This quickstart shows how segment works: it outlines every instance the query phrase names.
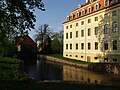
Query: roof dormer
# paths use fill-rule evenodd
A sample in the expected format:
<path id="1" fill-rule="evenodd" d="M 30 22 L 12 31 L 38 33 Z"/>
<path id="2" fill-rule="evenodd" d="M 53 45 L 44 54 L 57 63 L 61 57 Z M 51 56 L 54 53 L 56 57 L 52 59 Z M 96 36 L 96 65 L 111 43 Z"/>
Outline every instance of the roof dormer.
<path id="1" fill-rule="evenodd" d="M 104 0 L 104 5 L 105 7 L 109 6 L 110 2 L 110 0 Z"/>
<path id="2" fill-rule="evenodd" d="M 85 14 L 85 9 L 82 9 L 81 14 L 83 17 Z"/>
<path id="3" fill-rule="evenodd" d="M 100 6 L 99 3 L 97 3 L 94 5 L 95 11 L 99 10 Z"/>

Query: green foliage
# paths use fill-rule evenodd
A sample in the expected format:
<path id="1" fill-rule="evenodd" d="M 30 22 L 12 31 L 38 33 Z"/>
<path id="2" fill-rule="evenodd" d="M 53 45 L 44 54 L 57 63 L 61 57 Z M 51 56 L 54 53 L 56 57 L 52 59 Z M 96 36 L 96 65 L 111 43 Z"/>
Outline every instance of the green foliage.
<path id="1" fill-rule="evenodd" d="M 0 55 L 5 56 L 11 56 L 12 57 L 14 55 L 15 51 L 15 45 L 9 41 L 7 40 L 5 41 L 3 42 L 5 43 L 1 43 L 0 48 Z"/>
<path id="2" fill-rule="evenodd" d="M 23 61 L 17 59 L 11 58 L 6 58 L 8 57 L 4 58 L 6 57 L 0 57 L 0 80 L 23 80 L 27 79 L 27 78 L 24 72 L 23 71 Z"/>
<path id="3" fill-rule="evenodd" d="M 63 32 L 61 30 L 60 32 L 54 33 L 53 33 L 51 37 L 52 39 L 51 46 L 53 53 L 62 53 L 63 51 Z"/>
<path id="4" fill-rule="evenodd" d="M 36 18 L 34 14 L 34 12 L 36 8 L 42 10 L 42 11 L 46 10 L 44 8 L 44 3 L 43 5 L 42 0 L 0 0 L 0 54 L 4 56 L 13 56 L 15 47 L 14 46 L 15 37 L 17 37 L 19 35 L 25 35 L 28 30 L 34 29 Z"/>
<path id="5" fill-rule="evenodd" d="M 51 46 L 53 53 L 60 53 L 61 49 L 62 49 L 61 46 L 61 45 L 58 39 L 54 39 L 53 41 L 52 39 Z"/>

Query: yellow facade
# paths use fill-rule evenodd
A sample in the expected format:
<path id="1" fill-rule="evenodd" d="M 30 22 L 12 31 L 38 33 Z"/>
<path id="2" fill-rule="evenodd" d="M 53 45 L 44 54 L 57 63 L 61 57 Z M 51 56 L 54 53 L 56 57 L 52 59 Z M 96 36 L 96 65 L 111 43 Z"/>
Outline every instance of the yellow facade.
<path id="1" fill-rule="evenodd" d="M 86 15 L 82 16 L 78 18 L 75 18 L 64 23 L 64 49 L 63 56 L 67 58 L 71 58 L 73 59 L 85 61 L 90 62 L 120 62 L 120 3 L 118 0 L 117 4 L 109 6 L 104 8 L 104 7 L 98 10 Z M 93 1 L 86 5 L 77 9 L 70 13 L 70 15 L 77 11 L 78 9 L 82 9 L 81 10 L 86 8 L 89 7 L 94 4 L 99 3 L 100 0 L 95 1 L 93 0 Z M 98 30 L 97 35 L 95 29 Z M 72 33 L 72 37 L 70 37 L 70 33 Z M 106 16 L 107 14 L 107 20 L 106 18 L 105 14 Z M 82 35 L 83 32 L 83 37 Z M 101 0 L 103 1 L 105 0 Z M 86 10 L 88 10 L 87 8 Z M 114 14 L 115 12 L 115 16 Z"/>

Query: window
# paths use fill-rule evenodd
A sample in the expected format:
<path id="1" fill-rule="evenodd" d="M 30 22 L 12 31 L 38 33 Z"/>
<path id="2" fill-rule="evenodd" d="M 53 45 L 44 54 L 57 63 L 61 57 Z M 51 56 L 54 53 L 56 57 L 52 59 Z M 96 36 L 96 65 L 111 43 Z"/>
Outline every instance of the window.
<path id="1" fill-rule="evenodd" d="M 81 21 L 81 25 L 84 25 L 84 21 Z"/>
<path id="2" fill-rule="evenodd" d="M 70 20 L 74 19 L 73 18 L 73 15 L 70 15 Z"/>
<path id="3" fill-rule="evenodd" d="M 75 55 L 75 57 L 78 57 L 78 55 Z"/>
<path id="4" fill-rule="evenodd" d="M 88 8 L 88 13 L 91 13 L 92 11 L 91 7 Z"/>
<path id="5" fill-rule="evenodd" d="M 115 10 L 112 12 L 112 16 L 117 16 L 117 10 Z"/>
<path id="6" fill-rule="evenodd" d="M 68 26 L 66 26 L 66 29 L 68 29 Z"/>
<path id="7" fill-rule="evenodd" d="M 112 32 L 117 32 L 118 31 L 117 22 L 113 22 L 112 28 L 114 28 L 112 30 L 114 31 Z"/>
<path id="8" fill-rule="evenodd" d="M 76 43 L 76 50 L 78 50 L 78 43 Z"/>
<path id="9" fill-rule="evenodd" d="M 117 50 L 117 40 L 113 40 L 113 50 Z"/>
<path id="10" fill-rule="evenodd" d="M 109 6 L 109 0 L 105 0 L 104 3 L 105 8 L 106 7 Z"/>
<path id="11" fill-rule="evenodd" d="M 82 16 L 85 15 L 85 10 L 83 8 L 82 12 Z"/>
<path id="12" fill-rule="evenodd" d="M 68 39 L 68 33 L 66 33 L 66 39 Z"/>
<path id="13" fill-rule="evenodd" d="M 72 32 L 70 32 L 70 38 L 72 38 Z"/>
<path id="14" fill-rule="evenodd" d="M 81 48 L 83 51 L 84 47 L 84 43 L 81 43 Z"/>
<path id="15" fill-rule="evenodd" d="M 70 28 L 72 28 L 72 25 L 70 25 Z"/>
<path id="16" fill-rule="evenodd" d="M 88 19 L 88 23 L 91 23 L 91 19 Z"/>
<path id="17" fill-rule="evenodd" d="M 106 40 L 104 43 L 104 50 L 108 50 L 108 42 Z"/>
<path id="18" fill-rule="evenodd" d="M 108 19 L 108 13 L 107 12 L 104 16 L 104 19 Z"/>
<path id="19" fill-rule="evenodd" d="M 113 62 L 117 62 L 117 59 L 115 58 L 113 58 Z"/>
<path id="20" fill-rule="evenodd" d="M 81 56 L 82 59 L 84 56 Z"/>
<path id="21" fill-rule="evenodd" d="M 91 36 L 91 29 L 89 27 L 88 32 L 88 36 Z"/>
<path id="22" fill-rule="evenodd" d="M 76 23 L 76 26 L 78 26 L 78 23 Z"/>
<path id="23" fill-rule="evenodd" d="M 95 42 L 95 50 L 98 50 L 98 42 Z"/>
<path id="24" fill-rule="evenodd" d="M 84 37 L 84 30 L 81 30 L 81 37 Z"/>
<path id="25" fill-rule="evenodd" d="M 105 24 L 104 27 L 104 34 L 108 34 L 109 28 L 108 29 L 108 24 Z"/>
<path id="26" fill-rule="evenodd" d="M 76 39 L 78 36 L 78 31 L 76 31 Z"/>
<path id="27" fill-rule="evenodd" d="M 88 50 L 92 49 L 91 48 L 91 43 L 88 43 Z"/>
<path id="28" fill-rule="evenodd" d="M 114 4 L 118 2 L 118 0 L 112 0 L 113 5 Z"/>
<path id="29" fill-rule="evenodd" d="M 68 49 L 68 44 L 66 44 L 66 49 Z"/>
<path id="30" fill-rule="evenodd" d="M 76 17 L 79 17 L 79 12 L 77 12 L 76 15 Z"/>
<path id="31" fill-rule="evenodd" d="M 96 3 L 95 5 L 95 9 L 96 11 L 99 10 L 99 3 Z"/>
<path id="32" fill-rule="evenodd" d="M 95 17 L 95 21 L 98 21 L 98 17 Z"/>
<path id="33" fill-rule="evenodd" d="M 98 59 L 98 57 L 94 57 L 94 59 Z"/>
<path id="34" fill-rule="evenodd" d="M 72 49 L 72 44 L 70 44 L 70 49 Z"/>
<path id="35" fill-rule="evenodd" d="M 98 35 L 98 27 L 95 27 L 95 35 Z"/>

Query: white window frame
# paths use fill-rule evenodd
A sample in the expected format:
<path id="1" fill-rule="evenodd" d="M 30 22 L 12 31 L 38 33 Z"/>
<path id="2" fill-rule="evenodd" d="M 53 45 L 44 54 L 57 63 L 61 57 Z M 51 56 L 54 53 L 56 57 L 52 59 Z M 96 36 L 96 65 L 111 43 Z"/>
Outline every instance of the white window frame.
<path id="1" fill-rule="evenodd" d="M 99 7 L 99 3 L 96 3 L 94 7 L 96 12 L 98 9 L 99 11 L 100 5 Z"/>
<path id="2" fill-rule="evenodd" d="M 92 7 L 90 7 L 92 6 L 88 7 L 88 13 L 91 13 L 92 11 Z"/>
<path id="3" fill-rule="evenodd" d="M 107 7 L 108 7 L 110 3 L 109 0 L 104 0 L 104 6 Z"/>
<path id="4" fill-rule="evenodd" d="M 78 11 L 76 14 L 77 19 L 79 16 L 80 16 Z"/>
<path id="5" fill-rule="evenodd" d="M 82 16 L 86 15 L 85 14 L 85 12 L 84 8 L 81 12 Z"/>

